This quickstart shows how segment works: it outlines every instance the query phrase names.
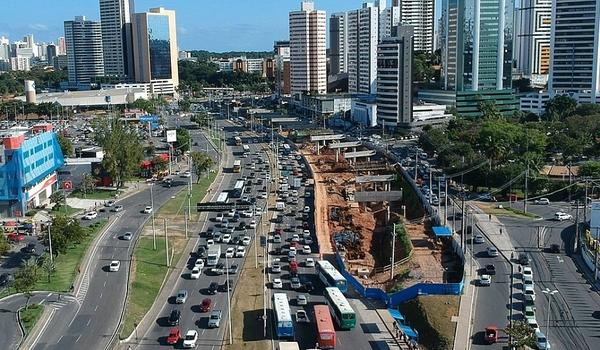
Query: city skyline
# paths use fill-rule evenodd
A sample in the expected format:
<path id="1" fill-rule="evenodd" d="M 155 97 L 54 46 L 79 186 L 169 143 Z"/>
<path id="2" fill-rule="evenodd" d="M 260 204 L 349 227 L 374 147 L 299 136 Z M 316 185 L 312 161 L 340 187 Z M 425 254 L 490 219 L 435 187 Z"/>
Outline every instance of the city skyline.
<path id="1" fill-rule="evenodd" d="M 177 32 L 180 50 L 235 51 L 271 51 L 274 40 L 288 40 L 288 25 L 287 14 L 298 6 L 298 1 L 294 0 L 281 1 L 275 0 L 266 0 L 258 2 L 249 2 L 237 0 L 226 0 L 215 2 L 183 2 L 175 0 L 135 0 L 135 12 L 144 12 L 154 7 L 163 7 L 177 11 Z M 64 36 L 63 21 L 82 15 L 91 20 L 100 20 L 99 4 L 97 0 L 80 1 L 74 0 L 65 0 L 61 2 L 64 6 L 47 8 L 41 0 L 29 0 L 22 3 L 14 3 L 4 9 L 4 16 L 0 23 L 0 36 L 7 36 L 11 41 L 20 40 L 24 35 L 33 34 L 36 42 L 54 42 L 58 37 Z M 327 12 L 327 16 L 333 13 L 359 8 L 364 0 L 315 0 L 316 7 Z"/>

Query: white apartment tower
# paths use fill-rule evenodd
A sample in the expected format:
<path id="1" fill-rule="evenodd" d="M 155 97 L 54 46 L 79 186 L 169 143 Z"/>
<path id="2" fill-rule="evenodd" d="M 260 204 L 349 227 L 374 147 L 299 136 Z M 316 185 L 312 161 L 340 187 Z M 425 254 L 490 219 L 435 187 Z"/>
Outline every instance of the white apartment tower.
<path id="1" fill-rule="evenodd" d="M 348 69 L 348 18 L 347 13 L 335 13 L 337 14 L 332 14 L 329 20 L 330 46 L 330 75 L 334 75 L 342 73 L 347 73 Z"/>
<path id="2" fill-rule="evenodd" d="M 434 0 L 393 0 L 393 7 L 398 6 L 400 10 L 400 23 L 403 25 L 412 25 L 414 28 L 414 51 L 433 52 L 434 28 L 434 18 L 435 4 Z"/>
<path id="3" fill-rule="evenodd" d="M 134 12 L 134 0 L 99 0 L 104 59 L 105 75 L 122 79 L 133 78 L 133 55 L 131 17 Z"/>
<path id="4" fill-rule="evenodd" d="M 547 80 L 550 67 L 550 43 L 552 15 L 552 0 L 521 0 L 515 11 L 515 51 L 516 67 L 518 72 L 534 81 L 542 81 Z"/>
<path id="5" fill-rule="evenodd" d="M 70 83 L 89 83 L 93 78 L 104 76 L 101 24 L 97 21 L 86 20 L 84 16 L 77 16 L 73 21 L 64 21 L 64 27 L 67 57 L 68 79 Z"/>
<path id="6" fill-rule="evenodd" d="M 551 97 L 557 94 L 570 93 L 577 94 L 578 99 L 585 96 L 587 102 L 600 102 L 600 0 L 552 0 L 552 17 L 551 44 L 549 90 Z"/>
<path id="7" fill-rule="evenodd" d="M 379 18 L 380 10 L 378 6 L 372 3 L 364 3 L 361 9 L 348 12 L 347 16 L 348 20 L 348 89 L 350 93 L 356 93 L 375 94 L 377 90 L 376 82 L 377 80 L 377 45 L 379 41 Z"/>
<path id="8" fill-rule="evenodd" d="M 293 11 L 289 13 L 290 58 L 291 84 L 291 93 L 294 97 L 304 92 L 323 94 L 327 92 L 326 49 L 326 15 L 325 11 L 315 10 L 313 1 L 302 1 L 300 11 Z"/>

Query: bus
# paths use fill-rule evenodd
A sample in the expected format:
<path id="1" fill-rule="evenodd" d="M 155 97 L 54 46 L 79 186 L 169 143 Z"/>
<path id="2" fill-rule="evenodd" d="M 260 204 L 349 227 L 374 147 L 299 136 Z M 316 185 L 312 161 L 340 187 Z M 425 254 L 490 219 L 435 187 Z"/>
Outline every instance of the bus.
<path id="1" fill-rule="evenodd" d="M 237 137 L 234 137 L 235 145 L 240 146 L 242 145 L 242 140 L 239 136 L 235 136 Z"/>
<path id="2" fill-rule="evenodd" d="M 241 171 L 241 159 L 240 161 L 239 159 L 234 161 L 233 170 L 234 173 L 240 173 Z"/>
<path id="3" fill-rule="evenodd" d="M 230 191 L 230 197 L 235 198 L 240 198 L 243 193 L 244 193 L 245 187 L 245 181 L 241 179 L 239 180 L 237 180 L 234 187 L 232 191 Z"/>
<path id="4" fill-rule="evenodd" d="M 287 296 L 287 294 L 283 293 L 273 293 L 273 301 L 275 317 L 276 327 L 276 333 L 279 338 L 287 338 L 294 339 L 294 331 L 290 308 Z"/>
<path id="5" fill-rule="evenodd" d="M 283 145 L 283 152 L 285 155 L 289 155 L 290 151 L 290 147 L 289 144 L 285 143 Z"/>
<path id="6" fill-rule="evenodd" d="M 336 334 L 334 326 L 332 320 L 329 308 L 327 305 L 315 305 L 314 308 L 315 319 L 315 323 L 317 328 L 317 342 L 319 345 L 319 349 L 331 349 L 335 348 L 336 344 Z"/>
<path id="7" fill-rule="evenodd" d="M 228 192 L 221 192 L 218 197 L 217 199 L 217 203 L 224 204 L 228 203 L 229 201 L 229 196 Z"/>
<path id="8" fill-rule="evenodd" d="M 353 329 L 356 324 L 356 315 L 354 311 L 349 303 L 343 294 L 338 288 L 334 287 L 326 287 L 324 293 L 325 298 L 330 311 L 339 327 L 343 329 Z"/>
<path id="9" fill-rule="evenodd" d="M 248 154 L 250 151 L 250 149 L 248 145 L 243 145 L 242 148 L 243 148 L 243 152 L 246 154 Z"/>
<path id="10" fill-rule="evenodd" d="M 323 260 L 319 260 L 316 264 L 316 271 L 319 278 L 326 286 L 340 288 L 338 289 L 344 293 L 347 292 L 347 281 L 342 275 L 329 261 Z"/>

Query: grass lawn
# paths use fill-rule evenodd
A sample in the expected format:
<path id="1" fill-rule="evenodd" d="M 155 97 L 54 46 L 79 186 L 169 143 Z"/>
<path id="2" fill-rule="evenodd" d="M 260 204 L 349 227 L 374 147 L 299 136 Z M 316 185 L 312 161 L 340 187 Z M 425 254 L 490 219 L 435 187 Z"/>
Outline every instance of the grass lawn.
<path id="1" fill-rule="evenodd" d="M 438 296 L 421 296 L 401 305 L 400 309 L 404 314 L 412 327 L 418 331 L 423 345 L 429 349 L 451 349 L 454 342 L 456 323 L 451 321 L 453 316 L 458 316 L 460 296 L 440 295 Z"/>
<path id="2" fill-rule="evenodd" d="M 52 209 L 51 213 L 56 214 L 63 214 L 65 215 L 70 216 L 78 212 L 82 211 L 82 209 L 74 208 L 67 205 L 61 205 L 60 207 L 56 206 Z"/>
<path id="3" fill-rule="evenodd" d="M 134 331 L 134 324 L 139 323 L 144 316 L 151 307 L 155 300 L 160 290 L 163 281 L 169 269 L 167 267 L 165 263 L 165 243 L 164 238 L 157 238 L 157 250 L 153 250 L 153 241 L 152 237 L 143 236 L 139 238 L 134 254 L 133 267 L 133 273 L 122 331 L 120 335 L 121 339 L 127 338 Z M 173 238 L 169 240 L 170 246 L 174 247 L 174 253 L 172 265 L 175 265 L 179 259 L 186 240 L 179 238 Z"/>
<path id="4" fill-rule="evenodd" d="M 34 290 L 47 291 L 53 291 L 68 292 L 74 280 L 83 257 L 96 236 L 106 224 L 108 220 L 100 220 L 95 225 L 89 227 L 90 234 L 79 244 L 70 247 L 65 255 L 60 255 L 54 259 L 55 266 L 55 270 L 51 277 L 49 282 L 47 276 L 42 270 L 40 278 L 36 284 Z"/>
<path id="5" fill-rule="evenodd" d="M 30 305 L 26 308 L 19 310 L 21 320 L 26 334 L 28 334 L 35 325 L 42 313 L 44 309 L 43 305 L 36 304 L 32 304 L 34 305 Z"/>
<path id="6" fill-rule="evenodd" d="M 115 199 L 116 197 L 120 192 L 121 191 L 105 190 L 96 190 L 89 192 L 84 195 L 84 193 L 79 190 L 74 190 L 71 194 L 71 196 L 79 198 L 89 199 L 108 200 Z"/>
<path id="7" fill-rule="evenodd" d="M 487 206 L 480 205 L 480 206 L 486 214 L 490 214 L 498 216 L 505 216 L 521 218 L 525 217 L 526 218 L 533 218 L 531 219 L 539 218 L 539 216 L 530 212 L 525 213 L 525 212 L 518 209 L 514 208 L 507 207 L 499 208 L 495 205 L 485 205 Z"/>
<path id="8" fill-rule="evenodd" d="M 188 192 L 186 187 L 175 196 L 175 198 L 170 200 L 161 207 L 158 212 L 158 215 L 183 215 L 184 211 L 188 204 L 187 197 Z M 216 176 L 216 173 L 210 173 L 209 176 L 202 177 L 199 183 L 192 184 L 192 195 L 190 203 L 193 207 L 199 202 L 203 199 L 209 186 L 214 180 Z M 191 211 L 193 220 L 197 220 L 200 214 L 194 208 Z"/>

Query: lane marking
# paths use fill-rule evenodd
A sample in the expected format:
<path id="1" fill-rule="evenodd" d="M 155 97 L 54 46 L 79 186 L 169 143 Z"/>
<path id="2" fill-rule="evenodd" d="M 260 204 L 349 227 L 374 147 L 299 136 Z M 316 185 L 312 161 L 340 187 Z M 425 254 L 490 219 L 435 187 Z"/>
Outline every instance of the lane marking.
<path id="1" fill-rule="evenodd" d="M 82 335 L 80 334 L 77 338 L 75 342 L 76 343 L 79 341 Z"/>

